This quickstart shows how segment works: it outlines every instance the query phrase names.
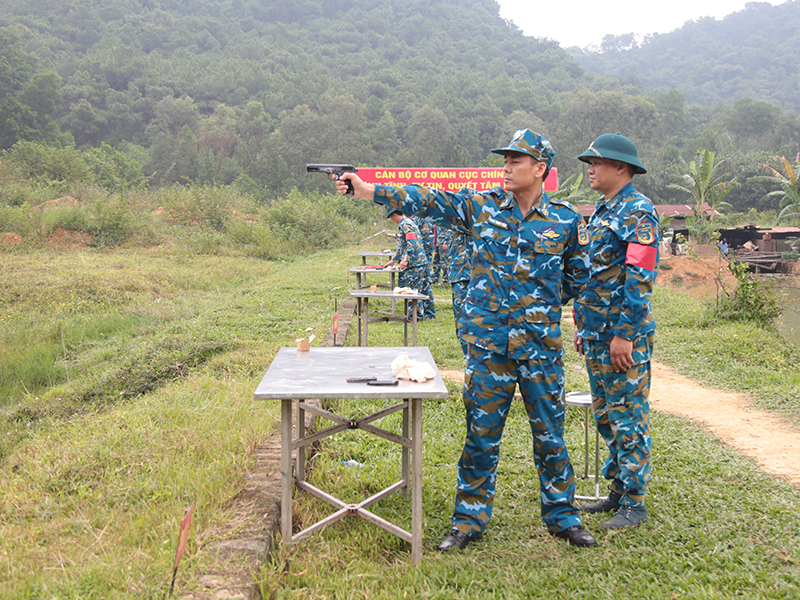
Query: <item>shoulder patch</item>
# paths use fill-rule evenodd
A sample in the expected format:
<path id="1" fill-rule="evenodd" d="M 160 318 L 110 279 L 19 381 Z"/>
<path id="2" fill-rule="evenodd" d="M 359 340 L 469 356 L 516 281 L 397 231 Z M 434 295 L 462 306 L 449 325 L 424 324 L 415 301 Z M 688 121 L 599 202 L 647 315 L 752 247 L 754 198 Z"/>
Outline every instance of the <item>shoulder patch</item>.
<path id="1" fill-rule="evenodd" d="M 645 245 L 649 245 L 655 241 L 655 234 L 654 229 L 652 224 L 648 223 L 644 223 L 637 226 L 636 229 L 637 240 L 639 244 Z"/>
<path id="2" fill-rule="evenodd" d="M 590 242 L 590 238 L 587 225 L 585 222 L 581 222 L 578 226 L 578 243 L 581 245 L 586 245 Z"/>
<path id="3" fill-rule="evenodd" d="M 578 213 L 577 209 L 568 201 L 563 199 L 559 199 L 549 198 L 551 203 L 554 204 L 565 207 L 576 213 Z"/>

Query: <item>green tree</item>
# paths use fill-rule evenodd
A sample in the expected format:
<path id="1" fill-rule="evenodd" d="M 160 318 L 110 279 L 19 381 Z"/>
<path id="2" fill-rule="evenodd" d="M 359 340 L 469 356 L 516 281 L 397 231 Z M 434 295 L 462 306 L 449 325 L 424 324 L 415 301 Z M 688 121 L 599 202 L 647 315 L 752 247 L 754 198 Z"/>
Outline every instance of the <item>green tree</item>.
<path id="1" fill-rule="evenodd" d="M 59 77 L 52 73 L 36 73 L 37 59 L 32 55 L 23 51 L 18 33 L 10 28 L 0 28 L 0 149 L 8 149 L 20 140 L 44 142 L 56 142 L 59 132 L 52 118 L 58 93 Z"/>
<path id="2" fill-rule="evenodd" d="M 698 236 L 701 243 L 709 242 L 713 226 L 714 217 L 717 211 L 723 208 L 729 208 L 730 204 L 723 200 L 729 192 L 739 185 L 736 178 L 731 179 L 729 173 L 720 173 L 725 161 L 715 161 L 715 153 L 707 149 L 701 149 L 697 154 L 695 159 L 689 163 L 689 172 L 683 175 L 683 184 L 670 184 L 666 187 L 691 196 L 694 216 L 692 224 L 694 231 L 691 232 Z"/>
<path id="3" fill-rule="evenodd" d="M 103 143 L 97 148 L 92 148 L 84 153 L 85 161 L 93 173 L 96 183 L 109 190 L 116 191 L 127 189 L 140 189 L 146 186 L 146 180 L 143 174 L 141 164 L 136 160 L 128 157 L 123 153 L 107 144 Z"/>
<path id="4" fill-rule="evenodd" d="M 757 176 L 749 178 L 747 182 L 765 183 L 778 186 L 780 189 L 770 192 L 764 196 L 762 200 L 774 197 L 780 199 L 780 206 L 781 210 L 776 221 L 800 219 L 800 175 L 800 154 L 794 168 L 784 156 L 780 158 L 785 171 L 785 175 L 765 164 L 761 166 L 772 174 L 768 176 Z"/>
<path id="5" fill-rule="evenodd" d="M 152 161 L 148 171 L 153 173 L 152 179 L 156 184 L 175 183 L 185 183 L 195 176 L 195 160 L 198 152 L 196 128 L 200 118 L 200 112 L 192 98 L 184 96 L 178 99 L 166 97 L 156 107 L 156 116 L 147 129 L 147 136 L 150 141 Z"/>

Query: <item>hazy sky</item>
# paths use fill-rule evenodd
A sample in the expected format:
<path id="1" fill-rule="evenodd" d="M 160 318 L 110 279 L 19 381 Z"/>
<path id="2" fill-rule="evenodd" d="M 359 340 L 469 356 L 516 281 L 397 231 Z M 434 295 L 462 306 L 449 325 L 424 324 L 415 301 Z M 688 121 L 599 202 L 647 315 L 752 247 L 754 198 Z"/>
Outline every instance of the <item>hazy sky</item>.
<path id="1" fill-rule="evenodd" d="M 573 46 L 584 48 L 591 44 L 599 45 L 606 34 L 620 35 L 633 32 L 642 36 L 651 33 L 666 33 L 682 27 L 687 21 L 709 16 L 718 20 L 729 14 L 742 10 L 750 0 L 673 0 L 669 2 L 643 2 L 639 0 L 612 0 L 604 2 L 597 0 L 565 0 L 545 2 L 535 2 L 531 0 L 498 0 L 501 17 L 514 23 L 528 36 L 550 38 L 556 40 L 565 48 Z M 782 4 L 786 0 L 765 0 L 774 5 Z"/>

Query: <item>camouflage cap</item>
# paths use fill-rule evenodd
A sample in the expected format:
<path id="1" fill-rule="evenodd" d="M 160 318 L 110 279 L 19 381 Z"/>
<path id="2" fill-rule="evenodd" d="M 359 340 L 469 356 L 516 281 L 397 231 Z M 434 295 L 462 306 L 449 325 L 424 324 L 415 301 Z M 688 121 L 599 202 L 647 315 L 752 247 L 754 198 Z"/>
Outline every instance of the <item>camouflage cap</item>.
<path id="1" fill-rule="evenodd" d="M 578 159 L 584 162 L 589 162 L 591 158 L 604 158 L 623 162 L 634 166 L 634 173 L 639 174 L 643 174 L 648 172 L 638 157 L 638 151 L 635 143 L 628 138 L 618 133 L 613 134 L 604 134 L 597 137 L 590 145 L 588 149 L 578 156 Z"/>
<path id="2" fill-rule="evenodd" d="M 402 211 L 400 209 L 394 208 L 389 207 L 391 206 L 386 206 L 386 218 L 390 218 L 394 213 L 398 213 L 402 215 L 403 215 Z"/>
<path id="3" fill-rule="evenodd" d="M 540 135 L 528 129 L 521 129 L 515 133 L 508 147 L 492 149 L 491 152 L 504 155 L 509 151 L 514 151 L 529 155 L 538 161 L 545 163 L 548 169 L 551 168 L 555 153 L 549 141 Z"/>

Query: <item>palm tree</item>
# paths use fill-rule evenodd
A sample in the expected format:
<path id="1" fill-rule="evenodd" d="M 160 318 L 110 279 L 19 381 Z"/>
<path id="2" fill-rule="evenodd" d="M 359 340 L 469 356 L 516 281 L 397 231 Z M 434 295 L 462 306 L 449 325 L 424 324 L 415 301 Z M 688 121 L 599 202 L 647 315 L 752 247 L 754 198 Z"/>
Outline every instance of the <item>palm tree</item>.
<path id="1" fill-rule="evenodd" d="M 593 204 L 600 195 L 590 189 L 579 189 L 583 178 L 583 174 L 572 174 L 564 182 L 560 183 L 558 191 L 548 193 L 549 197 L 553 199 L 568 201 L 573 204 Z"/>
<path id="2" fill-rule="evenodd" d="M 715 153 L 707 149 L 701 149 L 697 154 L 695 159 L 689 163 L 689 173 L 683 174 L 683 184 L 668 184 L 667 188 L 683 192 L 692 197 L 693 202 L 692 209 L 694 214 L 693 225 L 694 233 L 699 237 L 702 244 L 710 239 L 713 226 L 714 217 L 718 210 L 732 206 L 723 200 L 729 192 L 740 185 L 735 177 L 731 179 L 728 173 L 719 173 L 725 161 L 722 160 L 715 162 Z"/>
<path id="3" fill-rule="evenodd" d="M 781 188 L 766 194 L 761 200 L 765 200 L 771 197 L 777 197 L 781 199 L 780 206 L 781 210 L 776 222 L 786 219 L 795 219 L 800 218 L 800 167 L 800 154 L 798 154 L 794 169 L 785 157 L 780 157 L 787 175 L 784 175 L 766 164 L 760 165 L 773 174 L 769 176 L 756 176 L 749 178 L 748 182 L 776 184 Z"/>

